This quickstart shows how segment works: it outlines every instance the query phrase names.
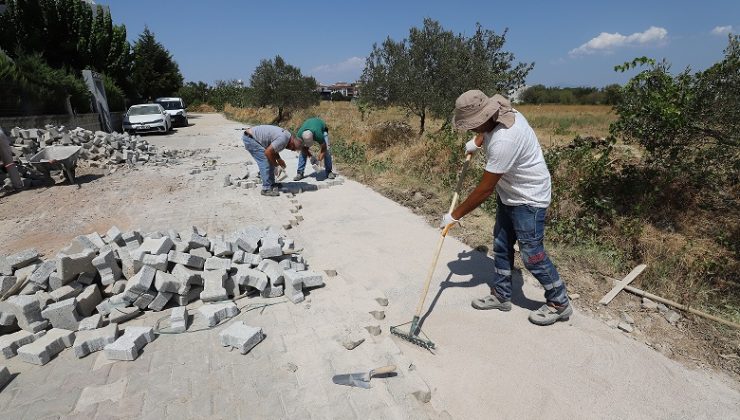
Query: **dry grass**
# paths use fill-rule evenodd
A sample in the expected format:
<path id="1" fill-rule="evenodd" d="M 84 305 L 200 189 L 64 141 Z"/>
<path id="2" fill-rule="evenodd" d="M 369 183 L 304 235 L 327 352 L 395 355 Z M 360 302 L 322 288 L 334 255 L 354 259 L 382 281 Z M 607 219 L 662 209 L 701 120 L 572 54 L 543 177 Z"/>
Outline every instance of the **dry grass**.
<path id="1" fill-rule="evenodd" d="M 213 113 L 217 112 L 216 108 L 209 104 L 199 104 L 197 105 L 188 107 L 188 111 L 190 112 L 197 113 Z"/>

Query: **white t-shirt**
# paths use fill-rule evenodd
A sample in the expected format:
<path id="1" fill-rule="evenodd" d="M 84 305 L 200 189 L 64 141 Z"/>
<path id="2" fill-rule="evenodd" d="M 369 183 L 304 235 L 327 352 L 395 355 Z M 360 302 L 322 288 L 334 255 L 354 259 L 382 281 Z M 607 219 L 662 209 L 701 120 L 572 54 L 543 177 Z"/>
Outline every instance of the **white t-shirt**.
<path id="1" fill-rule="evenodd" d="M 551 178 L 539 143 L 535 133 L 521 113 L 516 112 L 515 121 L 511 128 L 506 128 L 500 124 L 491 132 L 485 133 L 482 147 L 485 149 L 487 161 L 485 169 L 489 173 L 503 174 L 496 186 L 497 193 L 504 204 L 509 206 L 526 205 L 542 208 L 548 207 L 551 199 Z"/>

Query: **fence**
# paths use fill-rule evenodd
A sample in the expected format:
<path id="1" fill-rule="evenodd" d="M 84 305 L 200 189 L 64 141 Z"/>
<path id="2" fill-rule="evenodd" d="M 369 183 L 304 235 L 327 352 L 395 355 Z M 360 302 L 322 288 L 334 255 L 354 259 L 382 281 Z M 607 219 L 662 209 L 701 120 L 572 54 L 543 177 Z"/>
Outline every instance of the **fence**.
<path id="1" fill-rule="evenodd" d="M 61 125 L 71 128 L 80 127 L 92 131 L 97 131 L 101 130 L 101 124 L 97 112 L 90 114 L 68 115 L 43 115 L 15 117 L 0 117 L 0 126 L 8 130 L 15 127 L 26 128 L 42 128 L 48 124 L 60 126 Z M 123 113 L 111 113 L 111 119 L 114 131 L 122 132 Z"/>

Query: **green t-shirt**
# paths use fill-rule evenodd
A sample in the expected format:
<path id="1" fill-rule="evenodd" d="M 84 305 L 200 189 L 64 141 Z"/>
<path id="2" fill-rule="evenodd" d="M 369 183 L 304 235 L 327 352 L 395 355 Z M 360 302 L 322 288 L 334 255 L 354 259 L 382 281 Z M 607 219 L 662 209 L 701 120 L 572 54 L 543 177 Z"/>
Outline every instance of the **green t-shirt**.
<path id="1" fill-rule="evenodd" d="M 319 118 L 314 117 L 306 120 L 297 131 L 295 135 L 299 138 L 301 138 L 303 132 L 307 130 L 311 131 L 313 133 L 314 141 L 320 144 L 324 144 L 325 140 L 324 133 L 329 131 L 324 121 Z"/>

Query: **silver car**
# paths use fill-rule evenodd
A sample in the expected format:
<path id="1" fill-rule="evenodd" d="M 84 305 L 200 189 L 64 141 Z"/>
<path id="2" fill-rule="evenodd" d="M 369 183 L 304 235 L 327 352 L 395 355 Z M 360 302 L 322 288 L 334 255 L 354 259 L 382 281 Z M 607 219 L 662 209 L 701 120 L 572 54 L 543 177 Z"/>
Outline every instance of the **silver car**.
<path id="1" fill-rule="evenodd" d="M 124 117 L 123 124 L 123 130 L 130 133 L 146 133 L 151 132 L 166 133 L 172 130 L 171 116 L 158 104 L 138 104 L 130 107 Z"/>

